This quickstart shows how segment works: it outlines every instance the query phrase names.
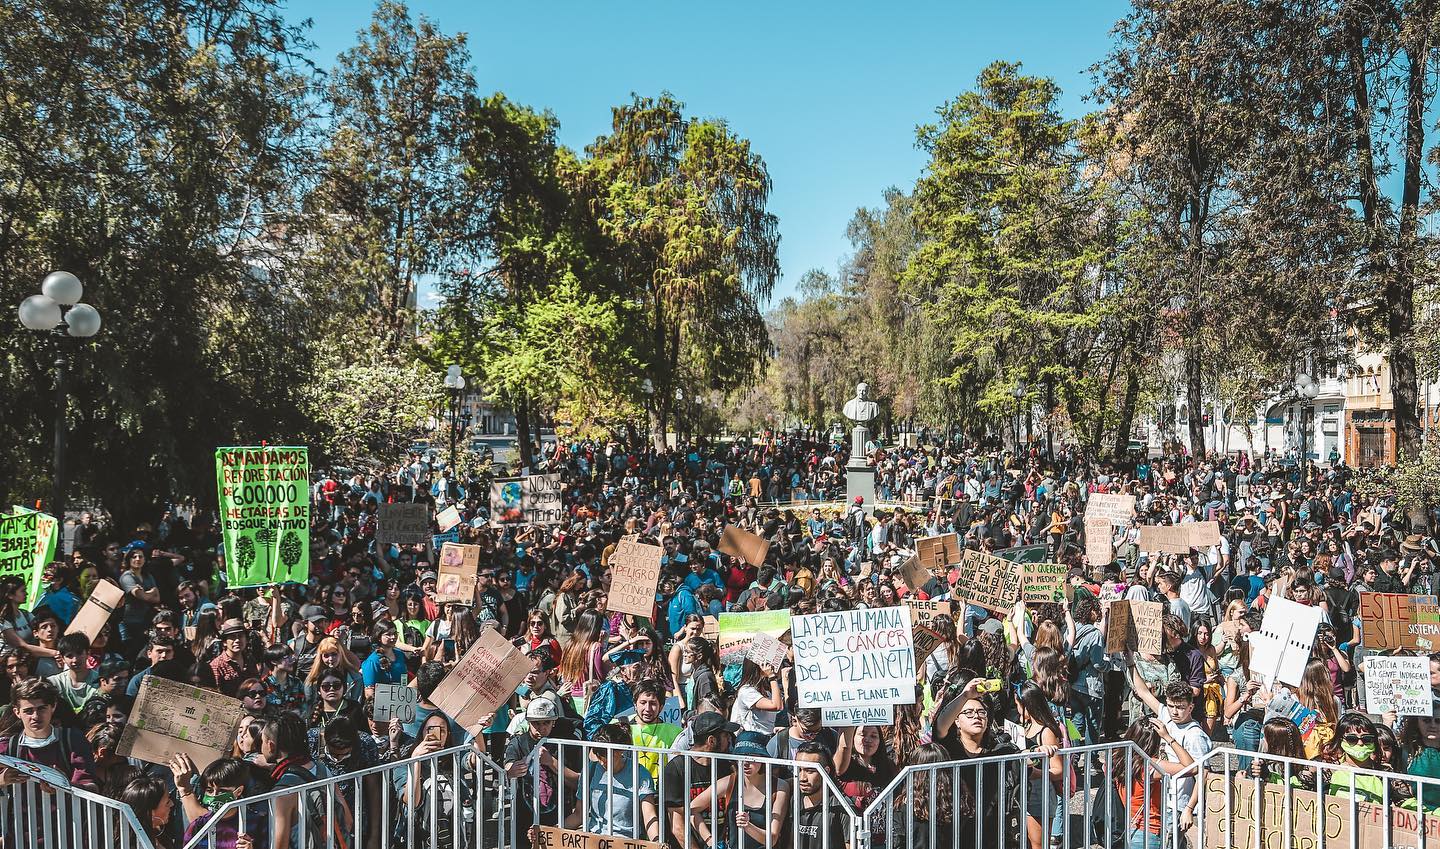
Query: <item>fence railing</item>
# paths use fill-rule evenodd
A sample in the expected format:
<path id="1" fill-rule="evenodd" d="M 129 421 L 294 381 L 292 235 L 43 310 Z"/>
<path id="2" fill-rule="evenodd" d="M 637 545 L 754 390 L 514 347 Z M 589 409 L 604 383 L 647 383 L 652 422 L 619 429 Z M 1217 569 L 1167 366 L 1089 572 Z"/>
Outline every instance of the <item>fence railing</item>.
<path id="1" fill-rule="evenodd" d="M 218 845 L 214 838 L 222 822 L 233 821 L 239 834 L 269 834 L 288 830 L 291 838 L 256 847 L 287 846 L 291 849 L 480 849 L 515 849 L 518 845 L 513 805 L 516 783 L 489 757 L 468 744 L 424 755 L 387 763 L 293 787 L 287 787 L 229 802 L 221 808 L 186 842 L 184 849 Z"/>
<path id="2" fill-rule="evenodd" d="M 129 806 L 104 796 L 74 787 L 58 787 L 36 779 L 0 788 L 0 849 L 69 849 L 81 847 L 118 847 L 122 849 L 154 849 L 153 843 L 134 812 Z"/>

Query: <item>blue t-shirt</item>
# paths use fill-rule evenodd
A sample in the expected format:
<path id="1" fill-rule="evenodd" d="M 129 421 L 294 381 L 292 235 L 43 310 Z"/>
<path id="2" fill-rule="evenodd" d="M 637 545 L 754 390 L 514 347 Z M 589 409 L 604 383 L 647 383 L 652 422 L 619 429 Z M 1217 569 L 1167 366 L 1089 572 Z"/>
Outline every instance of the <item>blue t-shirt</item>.
<path id="1" fill-rule="evenodd" d="M 376 683 L 397 684 L 403 684 L 407 681 L 405 660 L 403 654 L 397 651 L 393 654 L 395 658 L 388 670 L 383 669 L 381 665 L 382 656 L 379 651 L 374 651 L 362 662 L 361 671 L 364 687 L 373 687 Z"/>

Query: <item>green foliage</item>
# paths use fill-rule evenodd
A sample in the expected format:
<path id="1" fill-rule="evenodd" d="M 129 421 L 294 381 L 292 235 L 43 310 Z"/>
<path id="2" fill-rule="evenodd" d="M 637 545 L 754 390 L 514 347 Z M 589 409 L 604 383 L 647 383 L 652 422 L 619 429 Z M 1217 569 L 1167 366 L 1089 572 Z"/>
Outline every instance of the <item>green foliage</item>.
<path id="1" fill-rule="evenodd" d="M 305 410 L 318 426 L 316 432 L 317 443 L 330 458 L 347 465 L 387 462 L 400 455 L 423 430 L 426 421 L 445 409 L 446 400 L 442 375 L 419 362 L 376 356 L 368 361 L 357 362 L 349 358 L 328 358 L 305 389 Z"/>

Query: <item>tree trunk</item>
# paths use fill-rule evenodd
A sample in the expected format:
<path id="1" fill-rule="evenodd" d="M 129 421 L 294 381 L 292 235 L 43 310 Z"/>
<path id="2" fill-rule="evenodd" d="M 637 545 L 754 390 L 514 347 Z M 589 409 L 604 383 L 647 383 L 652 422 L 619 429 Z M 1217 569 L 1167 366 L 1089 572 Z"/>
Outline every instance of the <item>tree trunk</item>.
<path id="1" fill-rule="evenodd" d="M 1189 344 L 1186 351 L 1186 401 L 1189 408 L 1188 427 L 1192 455 L 1198 458 L 1204 457 L 1206 448 L 1203 415 L 1202 377 L 1198 351 L 1195 345 Z"/>
<path id="2" fill-rule="evenodd" d="M 657 393 L 647 411 L 650 439 L 652 445 L 656 451 L 665 451 L 667 447 L 665 438 L 668 422 L 668 411 Z"/>
<path id="3" fill-rule="evenodd" d="M 1414 43 L 1406 46 L 1409 62 L 1406 98 L 1406 129 L 1404 147 L 1404 172 L 1396 260 L 1386 288 L 1387 334 L 1390 344 L 1390 370 L 1392 403 L 1397 443 L 1397 462 L 1417 462 L 1420 456 L 1422 433 L 1418 411 L 1418 375 L 1411 337 L 1414 328 L 1415 272 L 1414 258 L 1417 251 L 1418 217 L 1422 177 L 1421 168 L 1424 151 L 1426 108 L 1428 104 L 1426 77 L 1431 41 L 1428 27 L 1416 26 L 1413 33 Z M 1426 512 L 1423 504 L 1410 504 L 1408 510 L 1412 531 L 1423 532 L 1426 528 Z"/>
<path id="4" fill-rule="evenodd" d="M 532 432 L 531 425 L 531 411 L 528 397 L 522 394 L 516 398 L 515 410 L 517 431 L 516 439 L 519 459 L 522 468 L 530 467 L 531 461 Z"/>
<path id="5" fill-rule="evenodd" d="M 1140 390 L 1140 371 L 1133 362 L 1127 370 L 1126 388 L 1121 405 L 1114 445 L 1113 456 L 1118 460 L 1124 457 L 1127 453 Z"/>

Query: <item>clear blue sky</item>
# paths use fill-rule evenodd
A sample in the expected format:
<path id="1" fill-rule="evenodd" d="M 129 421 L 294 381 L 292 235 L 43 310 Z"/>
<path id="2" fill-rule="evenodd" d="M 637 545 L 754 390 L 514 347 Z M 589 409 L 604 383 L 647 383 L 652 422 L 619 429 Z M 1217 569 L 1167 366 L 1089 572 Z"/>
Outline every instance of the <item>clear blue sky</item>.
<path id="1" fill-rule="evenodd" d="M 925 163 L 914 143 L 914 127 L 931 119 L 937 105 L 972 86 L 980 69 L 996 58 L 1022 62 L 1027 72 L 1055 78 L 1064 91 L 1064 111 L 1073 117 L 1095 107 L 1082 99 L 1092 86 L 1088 68 L 1110 49 L 1110 29 L 1129 7 L 1118 0 L 1031 0 L 905 3 L 849 2 L 630 2 L 610 0 L 493 3 L 458 0 L 412 0 L 411 12 L 434 20 L 443 31 L 467 33 L 480 91 L 502 91 L 514 100 L 554 111 L 561 123 L 561 142 L 578 149 L 609 129 L 610 107 L 629 99 L 631 92 L 652 95 L 667 89 L 685 103 L 690 114 L 725 119 L 766 160 L 773 182 L 771 207 L 780 220 L 782 279 L 775 298 L 789 294 L 806 269 L 833 269 L 850 248 L 844 230 L 856 208 L 879 205 L 885 187 L 912 185 Z M 317 62 L 327 69 L 367 23 L 374 4 L 355 0 L 290 0 L 288 18 L 312 20 Z"/>

